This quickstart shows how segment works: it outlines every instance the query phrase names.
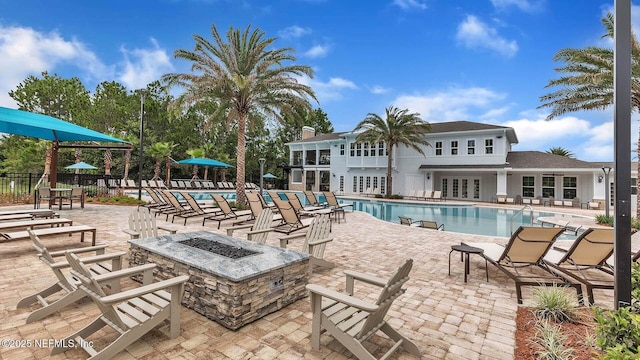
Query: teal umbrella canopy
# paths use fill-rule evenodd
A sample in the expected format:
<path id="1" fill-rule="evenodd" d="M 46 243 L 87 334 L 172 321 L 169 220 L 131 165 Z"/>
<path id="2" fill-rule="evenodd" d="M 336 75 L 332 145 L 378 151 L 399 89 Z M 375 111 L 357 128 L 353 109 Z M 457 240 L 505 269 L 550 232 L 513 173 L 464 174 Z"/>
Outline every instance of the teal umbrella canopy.
<path id="1" fill-rule="evenodd" d="M 119 139 L 50 116 L 2 107 L 0 107 L 0 133 L 6 133 L 60 142 L 67 141 L 87 141 L 110 142 L 117 142 L 124 143 L 124 140 Z"/>
<path id="2" fill-rule="evenodd" d="M 268 174 L 264 174 L 263 177 L 263 178 L 270 179 L 274 179 L 278 178 L 274 175 L 270 173 L 266 173 Z"/>
<path id="3" fill-rule="evenodd" d="M 81 161 L 72 165 L 65 167 L 65 169 L 96 169 L 98 168 L 92 165 Z"/>
<path id="4" fill-rule="evenodd" d="M 204 158 L 189 158 L 191 159 L 186 159 L 175 162 L 175 164 L 186 165 L 197 165 L 201 166 L 220 167 L 232 167 L 234 166 L 219 161 L 214 159 Z"/>

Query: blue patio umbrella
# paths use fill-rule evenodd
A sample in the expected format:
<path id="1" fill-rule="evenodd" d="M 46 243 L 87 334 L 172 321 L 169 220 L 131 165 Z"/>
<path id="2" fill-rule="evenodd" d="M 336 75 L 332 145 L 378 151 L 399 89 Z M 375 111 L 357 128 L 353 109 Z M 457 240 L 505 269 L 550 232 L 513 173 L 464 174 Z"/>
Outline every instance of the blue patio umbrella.
<path id="1" fill-rule="evenodd" d="M 55 169 L 57 168 L 57 152 L 60 142 L 71 141 L 85 141 L 108 142 L 126 143 L 126 141 L 58 119 L 50 116 L 23 111 L 19 110 L 0 107 L 0 133 L 12 134 L 48 140 L 54 141 L 51 168 L 55 170 L 51 172 L 50 181 L 52 187 L 55 187 L 57 176 Z"/>
<path id="2" fill-rule="evenodd" d="M 232 167 L 234 166 L 219 161 L 214 159 L 204 158 L 191 158 L 189 159 L 184 159 L 173 163 L 175 164 L 186 165 L 194 165 L 214 167 Z"/>
<path id="3" fill-rule="evenodd" d="M 270 173 L 268 173 L 263 175 L 263 178 L 270 179 L 275 179 L 278 177 Z"/>
<path id="4" fill-rule="evenodd" d="M 65 167 L 65 169 L 96 169 L 98 168 L 92 165 L 81 161 L 72 165 Z"/>

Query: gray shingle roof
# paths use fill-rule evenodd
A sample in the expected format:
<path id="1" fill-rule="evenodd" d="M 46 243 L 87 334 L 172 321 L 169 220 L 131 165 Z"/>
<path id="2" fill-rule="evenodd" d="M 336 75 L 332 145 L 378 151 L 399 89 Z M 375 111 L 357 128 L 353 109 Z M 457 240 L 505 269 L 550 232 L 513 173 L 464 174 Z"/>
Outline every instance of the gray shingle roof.
<path id="1" fill-rule="evenodd" d="M 441 133 L 450 132 L 469 131 L 482 130 L 499 129 L 503 129 L 507 130 L 512 128 L 503 126 L 481 123 L 466 121 L 451 121 L 453 122 L 448 122 L 430 123 L 432 129 L 430 133 Z"/>
<path id="2" fill-rule="evenodd" d="M 554 168 L 561 169 L 584 168 L 600 168 L 602 163 L 596 163 L 579 160 L 574 158 L 537 151 L 513 151 L 508 153 L 507 158 L 508 167 L 515 168 Z"/>
<path id="3" fill-rule="evenodd" d="M 322 134 L 302 140 L 295 141 L 288 143 L 291 144 L 310 142 L 316 142 L 321 141 L 336 140 L 340 139 L 345 132 L 337 132 L 339 133 Z"/>

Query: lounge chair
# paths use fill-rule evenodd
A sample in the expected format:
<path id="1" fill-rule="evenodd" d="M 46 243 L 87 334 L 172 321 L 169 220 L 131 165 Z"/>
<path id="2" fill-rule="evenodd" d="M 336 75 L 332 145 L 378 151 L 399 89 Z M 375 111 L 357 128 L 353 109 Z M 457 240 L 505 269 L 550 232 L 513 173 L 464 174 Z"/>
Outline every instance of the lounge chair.
<path id="1" fill-rule="evenodd" d="M 332 212 L 331 210 L 324 207 L 318 206 L 308 206 L 304 207 L 295 193 L 285 193 L 287 199 L 291 204 L 296 211 L 301 215 L 306 216 L 313 216 L 316 212 L 320 211 L 324 213 Z"/>
<path id="2" fill-rule="evenodd" d="M 371 195 L 374 197 L 376 197 L 376 196 L 381 194 L 381 192 L 379 188 L 374 188 Z"/>
<path id="3" fill-rule="evenodd" d="M 614 289 L 613 275 L 613 271 L 606 262 L 609 257 L 613 254 L 614 238 L 614 229 L 610 228 L 590 228 L 585 231 L 573 242 L 571 247 L 567 251 L 562 251 L 558 249 L 551 249 L 544 257 L 544 262 L 560 275 L 565 277 L 569 281 L 577 281 L 584 285 L 587 291 L 589 305 L 594 303 L 593 289 Z M 602 275 L 596 278 L 590 276 L 586 273 L 590 270 L 596 270 Z"/>
<path id="4" fill-rule="evenodd" d="M 185 226 L 188 218 L 203 216 L 209 216 L 218 215 L 221 213 L 221 209 L 217 207 L 201 205 L 194 199 L 192 195 L 184 191 L 180 191 L 179 193 L 186 201 L 189 207 L 189 211 L 181 213 L 174 214 L 172 219 L 172 223 L 175 217 L 184 218 L 184 224 Z M 204 225 L 204 219 L 203 222 Z"/>
<path id="5" fill-rule="evenodd" d="M 438 225 L 437 222 L 429 220 L 420 220 L 418 224 L 418 227 L 426 228 L 428 229 L 439 230 L 444 231 L 444 224 L 442 224 Z"/>
<path id="6" fill-rule="evenodd" d="M 176 189 L 180 187 L 177 180 L 171 180 L 170 183 L 172 189 Z"/>
<path id="7" fill-rule="evenodd" d="M 184 284 L 190 278 L 186 276 L 179 276 L 162 281 L 153 283 L 153 266 L 134 267 L 112 272 L 105 275 L 93 275 L 74 253 L 67 253 L 67 260 L 71 266 L 73 276 L 79 279 L 81 283 L 79 287 L 90 296 L 102 313 L 99 317 L 80 330 L 77 331 L 58 342 L 51 352 L 52 355 L 60 354 L 69 349 L 72 344 L 82 344 L 81 348 L 91 355 L 91 359 L 110 359 L 167 319 L 170 329 L 170 338 L 177 338 L 180 334 L 180 315 Z M 99 285 L 107 278 L 110 282 L 117 279 L 128 278 L 135 273 L 143 273 L 143 286 L 107 296 Z M 96 352 L 91 342 L 87 338 L 107 326 L 118 332 L 118 338 L 102 349 Z"/>
<path id="8" fill-rule="evenodd" d="M 211 216 L 207 216 L 203 218 L 203 227 L 207 220 L 211 220 L 218 221 L 217 229 L 219 229 L 222 221 L 232 219 L 237 219 L 242 216 L 249 216 L 252 214 L 251 210 L 247 210 L 237 211 L 233 209 L 229 204 L 227 200 L 221 195 L 217 194 L 211 194 L 211 196 L 218 206 L 221 212 Z"/>
<path id="9" fill-rule="evenodd" d="M 563 205 L 563 201 L 561 200 L 554 200 L 553 202 L 553 206 L 557 206 L 562 207 Z"/>
<path id="10" fill-rule="evenodd" d="M 227 228 L 227 236 L 233 236 L 233 231 L 241 229 L 250 229 L 247 233 L 247 239 L 258 243 L 265 244 L 269 234 L 273 229 L 271 226 L 273 222 L 273 212 L 269 209 L 262 209 L 260 213 L 257 217 L 252 224 L 237 225 Z"/>
<path id="11" fill-rule="evenodd" d="M 410 189 L 405 197 L 407 199 L 415 199 L 416 197 L 416 191 L 415 189 Z"/>
<path id="12" fill-rule="evenodd" d="M 145 238 L 158 237 L 158 229 L 163 230 L 173 234 L 177 233 L 177 229 L 156 224 L 156 217 L 152 215 L 149 209 L 145 208 L 138 208 L 130 213 L 129 218 L 129 229 L 123 229 L 123 231 L 129 235 L 131 239 Z"/>
<path id="13" fill-rule="evenodd" d="M 17 304 L 16 308 L 26 308 L 38 303 L 42 306 L 30 313 L 25 321 L 29 323 L 40 320 L 56 312 L 62 308 L 79 300 L 88 295 L 84 291 L 78 290 L 78 281 L 68 274 L 63 273 L 63 269 L 68 269 L 69 265 L 64 257 L 66 252 L 71 252 L 77 254 L 93 253 L 93 256 L 82 257 L 82 261 L 86 264 L 90 264 L 89 271 L 94 274 L 98 275 L 121 269 L 126 252 L 122 251 L 105 254 L 106 245 L 101 245 L 65 250 L 67 251 L 50 252 L 32 231 L 29 235 L 41 261 L 51 268 L 57 279 L 55 283 L 44 289 L 34 294 L 21 299 Z M 119 291 L 117 281 L 113 286 L 112 291 Z M 54 294 L 62 294 L 49 299 Z"/>
<path id="14" fill-rule="evenodd" d="M 344 208 L 349 207 L 353 208 L 353 204 L 351 203 L 343 204 L 339 203 L 334 193 L 329 191 L 324 191 L 323 193 L 329 207 L 336 209 L 344 210 Z"/>
<path id="15" fill-rule="evenodd" d="M 151 187 L 148 180 L 143 180 L 145 179 L 141 180 L 141 185 L 143 188 L 147 188 Z"/>
<path id="16" fill-rule="evenodd" d="M 413 261 L 409 258 L 387 281 L 371 275 L 349 270 L 345 271 L 346 277 L 346 289 L 344 293 L 313 284 L 305 286 L 310 292 L 310 299 L 312 311 L 312 329 L 311 344 L 314 349 L 319 350 L 320 346 L 320 335 L 324 329 L 343 345 L 358 359 L 376 359 L 362 343 L 368 339 L 379 330 L 396 343 L 391 348 L 382 358 L 386 359 L 400 347 L 419 358 L 423 357 L 416 344 L 396 331 L 384 319 L 394 300 L 406 291 L 401 287 L 409 278 L 409 273 L 412 267 Z M 354 297 L 354 283 L 356 279 L 382 288 L 374 304 Z"/>
<path id="17" fill-rule="evenodd" d="M 313 206 L 322 206 L 313 192 L 314 191 L 306 190 L 302 192 L 305 196 L 308 203 Z"/>
<path id="18" fill-rule="evenodd" d="M 503 195 L 497 195 L 497 203 L 500 204 L 506 204 L 507 197 Z"/>
<path id="19" fill-rule="evenodd" d="M 405 216 L 399 216 L 400 222 L 401 225 L 405 225 L 409 226 L 412 225 L 413 221 L 413 219 Z"/>
<path id="20" fill-rule="evenodd" d="M 542 259 L 562 232 L 563 228 L 525 227 L 520 226 L 511 236 L 507 244 L 503 246 L 495 243 L 476 243 L 464 242 L 463 244 L 483 249 L 482 256 L 515 281 L 517 300 L 522 305 L 522 286 L 564 285 L 574 287 L 577 292 L 579 301 L 582 302 L 582 289 L 580 284 L 568 283 L 565 279 L 549 269 Z M 535 274 L 531 271 L 528 275 L 520 274 L 519 269 L 528 266 L 539 268 L 543 271 L 545 275 Z"/>
<path id="21" fill-rule="evenodd" d="M 299 214 L 295 210 L 289 201 L 283 200 L 278 198 L 273 200 L 278 208 L 282 219 L 279 225 L 273 227 L 274 231 L 289 234 L 307 227 L 313 222 L 313 218 L 301 218 Z"/>
<path id="22" fill-rule="evenodd" d="M 290 240 L 294 240 L 302 237 L 306 238 L 302 247 L 302 251 L 311 255 L 310 262 L 309 260 L 310 270 L 313 270 L 314 266 L 329 268 L 334 268 L 335 264 L 324 259 L 324 253 L 327 243 L 334 239 L 330 237 L 331 221 L 328 213 L 315 217 L 313 222 L 304 234 L 294 234 L 279 238 L 281 248 L 286 248 Z"/>
<path id="23" fill-rule="evenodd" d="M 432 196 L 432 200 L 443 201 L 442 192 L 442 191 L 437 190 L 435 191 L 434 191 Z"/>
<path id="24" fill-rule="evenodd" d="M 134 180 L 132 179 L 127 179 L 127 186 L 130 188 L 137 188 L 137 186 Z"/>
<path id="25" fill-rule="evenodd" d="M 421 200 L 431 200 L 433 197 L 433 191 L 429 190 L 418 190 L 416 193 L 416 199 Z"/>
<path id="26" fill-rule="evenodd" d="M 598 202 L 589 202 L 588 204 L 588 208 L 591 210 L 599 210 L 600 208 L 600 203 Z"/>
<path id="27" fill-rule="evenodd" d="M 367 197 L 372 194 L 372 188 L 369 187 L 365 189 L 366 190 L 359 195 L 364 196 L 366 196 Z"/>

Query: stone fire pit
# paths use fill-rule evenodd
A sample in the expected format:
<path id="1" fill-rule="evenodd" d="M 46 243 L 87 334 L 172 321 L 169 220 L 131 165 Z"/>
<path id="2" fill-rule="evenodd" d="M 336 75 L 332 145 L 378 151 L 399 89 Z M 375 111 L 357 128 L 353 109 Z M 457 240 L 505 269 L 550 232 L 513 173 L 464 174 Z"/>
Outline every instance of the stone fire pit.
<path id="1" fill-rule="evenodd" d="M 270 313 L 274 312 L 306 296 L 305 286 L 308 282 L 309 274 L 309 255 L 304 253 L 261 244 L 204 231 L 199 232 L 181 233 L 153 238 L 129 240 L 129 265 L 133 266 L 148 263 L 158 264 L 156 274 L 160 280 L 180 275 L 187 275 L 191 277 L 185 285 L 185 292 L 182 304 L 230 329 L 235 330 Z"/>

